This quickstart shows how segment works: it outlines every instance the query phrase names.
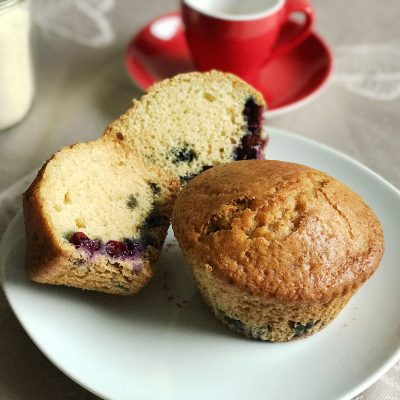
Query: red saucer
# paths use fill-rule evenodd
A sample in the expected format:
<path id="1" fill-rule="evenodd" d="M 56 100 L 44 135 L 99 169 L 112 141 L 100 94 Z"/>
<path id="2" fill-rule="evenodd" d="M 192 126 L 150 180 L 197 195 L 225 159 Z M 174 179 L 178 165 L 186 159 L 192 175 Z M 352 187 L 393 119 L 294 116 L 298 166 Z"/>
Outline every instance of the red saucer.
<path id="1" fill-rule="evenodd" d="M 268 105 L 268 117 L 274 116 L 298 107 L 318 94 L 327 82 L 332 70 L 332 64 L 333 60 L 331 50 L 324 40 L 317 33 L 312 33 L 306 41 L 289 53 L 273 58 L 260 70 L 256 85 L 263 94 Z M 183 26 L 179 12 L 174 12 L 159 17 L 153 20 L 134 36 L 126 51 L 125 62 L 128 74 L 139 87 L 144 90 L 155 82 L 182 72 L 187 72 L 195 70 L 192 62 L 183 31 Z M 296 28 L 296 22 L 290 22 L 288 29 Z"/>

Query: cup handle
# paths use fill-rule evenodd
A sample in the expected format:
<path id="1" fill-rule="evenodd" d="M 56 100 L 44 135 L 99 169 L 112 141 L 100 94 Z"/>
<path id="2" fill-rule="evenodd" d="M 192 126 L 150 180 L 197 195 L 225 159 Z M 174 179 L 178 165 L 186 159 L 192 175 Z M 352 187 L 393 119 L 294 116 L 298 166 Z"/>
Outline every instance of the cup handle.
<path id="1" fill-rule="evenodd" d="M 296 47 L 306 39 L 311 32 L 315 16 L 315 11 L 307 0 L 286 0 L 286 4 L 285 13 L 283 17 L 283 24 L 281 30 L 280 37 L 272 52 L 273 56 L 285 53 Z M 296 13 L 303 13 L 305 16 L 305 23 L 297 30 L 293 31 L 293 29 L 285 29 L 285 25 L 289 20 L 291 14 Z"/>

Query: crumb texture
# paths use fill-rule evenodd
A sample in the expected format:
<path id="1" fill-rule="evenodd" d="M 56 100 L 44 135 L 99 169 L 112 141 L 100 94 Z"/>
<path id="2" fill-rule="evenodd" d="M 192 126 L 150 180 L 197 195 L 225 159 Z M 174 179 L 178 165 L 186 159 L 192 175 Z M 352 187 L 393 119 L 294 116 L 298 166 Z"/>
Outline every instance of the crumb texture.
<path id="1" fill-rule="evenodd" d="M 78 231 L 84 232 L 88 236 L 92 238 L 101 238 L 105 241 L 137 236 L 146 216 L 151 212 L 154 206 L 154 196 L 151 184 L 159 180 L 156 174 L 151 174 L 123 149 L 119 145 L 102 141 L 98 141 L 95 145 L 84 143 L 62 150 L 54 158 L 45 170 L 38 194 L 43 205 L 44 212 L 48 215 L 55 233 L 59 237 Z"/>
<path id="2" fill-rule="evenodd" d="M 262 112 L 266 105 L 261 95 L 249 85 L 232 75 L 214 71 L 206 73 L 194 73 L 182 74 L 156 84 L 139 100 L 134 100 L 131 108 L 117 120 L 113 122 L 105 132 L 104 137 L 121 140 L 131 147 L 132 151 L 149 163 L 155 164 L 171 175 L 179 179 L 183 185 L 194 176 L 211 166 L 246 157 L 251 158 L 261 157 L 266 143 L 265 133 L 262 126 Z"/>

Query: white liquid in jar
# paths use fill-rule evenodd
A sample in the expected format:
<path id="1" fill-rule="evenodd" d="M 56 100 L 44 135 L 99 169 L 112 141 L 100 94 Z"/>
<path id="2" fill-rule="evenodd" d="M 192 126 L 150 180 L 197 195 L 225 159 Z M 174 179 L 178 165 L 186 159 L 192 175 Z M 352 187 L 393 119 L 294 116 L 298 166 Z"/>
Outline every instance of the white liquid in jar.
<path id="1" fill-rule="evenodd" d="M 25 116 L 29 109 L 32 101 L 34 92 L 33 77 L 30 43 L 30 15 L 27 1 L 19 1 L 15 2 L 9 1 L 0 1 L 0 130 L 5 129 L 17 123 Z"/>

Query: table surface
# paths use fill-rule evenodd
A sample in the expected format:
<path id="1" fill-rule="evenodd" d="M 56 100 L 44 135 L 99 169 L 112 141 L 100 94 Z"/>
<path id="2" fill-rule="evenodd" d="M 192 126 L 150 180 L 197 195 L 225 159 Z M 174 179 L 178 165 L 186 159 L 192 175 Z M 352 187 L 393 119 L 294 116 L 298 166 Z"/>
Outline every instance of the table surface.
<path id="1" fill-rule="evenodd" d="M 64 0 L 56 2 L 49 0 L 37 0 L 31 5 L 34 20 L 33 39 L 36 75 L 36 97 L 30 113 L 19 125 L 0 133 L 0 193 L 38 167 L 53 153 L 64 145 L 96 138 L 108 123 L 126 110 L 133 99 L 142 93 L 132 85 L 124 70 L 122 56 L 129 39 L 145 23 L 160 14 L 178 9 L 178 1 L 168 0 L 97 0 Z M 400 141 L 399 137 L 400 115 L 400 25 L 398 19 L 400 4 L 397 0 L 386 0 L 384 8 L 382 2 L 361 0 L 339 0 L 333 1 L 313 0 L 317 15 L 316 30 L 331 44 L 335 57 L 335 69 L 330 84 L 316 100 L 298 109 L 268 121 L 271 126 L 282 128 L 319 141 L 342 151 L 371 168 L 397 187 L 400 187 Z M 66 377 L 43 356 L 30 340 L 18 323 L 0 291 L 0 396 L 6 399 L 92 399 L 96 398 Z M 357 399 L 400 399 L 400 369 L 398 366 Z M 4 228 L 5 220 L 0 211 L 0 233 Z"/>

